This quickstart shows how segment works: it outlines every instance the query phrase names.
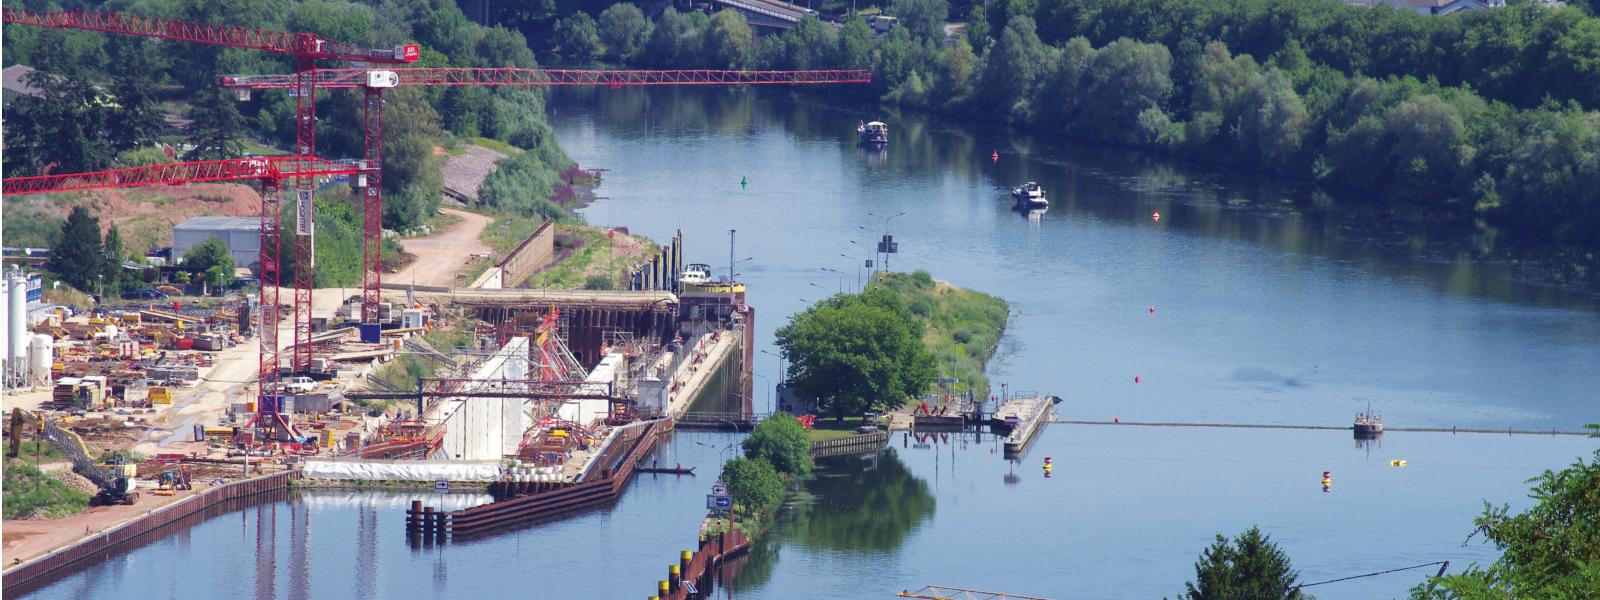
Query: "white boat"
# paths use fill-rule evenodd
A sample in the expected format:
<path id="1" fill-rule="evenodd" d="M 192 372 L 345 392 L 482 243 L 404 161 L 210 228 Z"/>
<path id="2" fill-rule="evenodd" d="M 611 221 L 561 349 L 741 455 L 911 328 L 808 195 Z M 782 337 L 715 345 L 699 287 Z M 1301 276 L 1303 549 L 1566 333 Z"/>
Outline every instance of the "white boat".
<path id="1" fill-rule="evenodd" d="M 882 146 L 888 144 L 888 132 L 887 125 L 882 122 L 874 121 L 859 124 L 857 130 L 859 140 L 861 144 L 866 145 Z"/>
<path id="2" fill-rule="evenodd" d="M 1047 207 L 1049 203 L 1045 196 L 1045 192 L 1041 186 L 1035 182 L 1027 182 L 1021 186 L 1012 189 L 1012 195 L 1016 203 L 1019 208 L 1026 208 Z"/>

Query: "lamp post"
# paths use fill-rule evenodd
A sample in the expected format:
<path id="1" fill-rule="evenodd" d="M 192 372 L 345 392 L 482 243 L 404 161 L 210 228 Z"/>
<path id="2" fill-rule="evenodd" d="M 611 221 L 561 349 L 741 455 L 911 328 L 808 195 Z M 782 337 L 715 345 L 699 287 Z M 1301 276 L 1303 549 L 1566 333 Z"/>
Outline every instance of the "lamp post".
<path id="1" fill-rule="evenodd" d="M 843 294 L 842 277 L 843 273 L 839 270 L 827 267 L 821 267 L 821 270 L 834 273 L 837 277 L 838 289 L 838 293 Z"/>
<path id="2" fill-rule="evenodd" d="M 864 262 L 864 258 L 862 261 L 858 261 L 852 257 L 843 253 L 839 253 L 840 256 L 856 263 L 857 277 L 857 291 L 861 290 L 861 269 Z"/>

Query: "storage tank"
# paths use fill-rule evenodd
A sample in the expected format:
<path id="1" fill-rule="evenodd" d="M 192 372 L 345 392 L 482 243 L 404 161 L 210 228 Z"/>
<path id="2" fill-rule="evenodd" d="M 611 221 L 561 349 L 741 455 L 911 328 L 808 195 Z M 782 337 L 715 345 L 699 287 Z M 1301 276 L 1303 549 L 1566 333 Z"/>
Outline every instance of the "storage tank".
<path id="1" fill-rule="evenodd" d="M 31 384 L 36 386 L 41 385 L 47 386 L 51 385 L 51 370 L 53 363 L 53 337 L 45 334 L 37 334 L 32 337 L 30 352 L 30 371 L 28 376 Z"/>
<path id="2" fill-rule="evenodd" d="M 26 366 L 28 347 L 30 340 L 26 330 L 27 321 L 26 304 L 26 278 L 21 276 L 20 272 L 14 271 L 6 280 L 8 312 L 7 331 L 7 367 L 12 374 L 20 379 Z"/>

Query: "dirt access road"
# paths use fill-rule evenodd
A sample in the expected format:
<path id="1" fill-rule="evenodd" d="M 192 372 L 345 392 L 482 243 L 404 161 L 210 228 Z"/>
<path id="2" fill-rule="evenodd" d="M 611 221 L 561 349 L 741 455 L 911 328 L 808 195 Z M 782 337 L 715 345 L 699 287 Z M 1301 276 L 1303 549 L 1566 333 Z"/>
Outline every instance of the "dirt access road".
<path id="1" fill-rule="evenodd" d="M 391 275 L 383 275 L 384 282 L 434 286 L 453 286 L 457 275 L 473 255 L 487 255 L 492 251 L 481 241 L 480 236 L 490 222 L 490 218 L 483 215 L 451 208 L 442 208 L 441 210 L 460 219 L 440 234 L 426 237 L 405 239 L 400 242 L 405 251 L 416 256 L 415 260 L 403 270 Z"/>

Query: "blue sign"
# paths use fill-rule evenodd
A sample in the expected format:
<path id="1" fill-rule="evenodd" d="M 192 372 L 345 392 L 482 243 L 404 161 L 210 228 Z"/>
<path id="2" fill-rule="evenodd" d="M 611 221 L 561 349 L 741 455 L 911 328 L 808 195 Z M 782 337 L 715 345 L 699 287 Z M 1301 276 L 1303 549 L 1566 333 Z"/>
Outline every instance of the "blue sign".
<path id="1" fill-rule="evenodd" d="M 449 482 L 445 480 L 437 480 L 435 483 L 434 493 L 449 493 Z"/>
<path id="2" fill-rule="evenodd" d="M 732 501 L 730 496 L 706 495 L 706 505 L 708 509 L 726 510 L 731 508 Z"/>

